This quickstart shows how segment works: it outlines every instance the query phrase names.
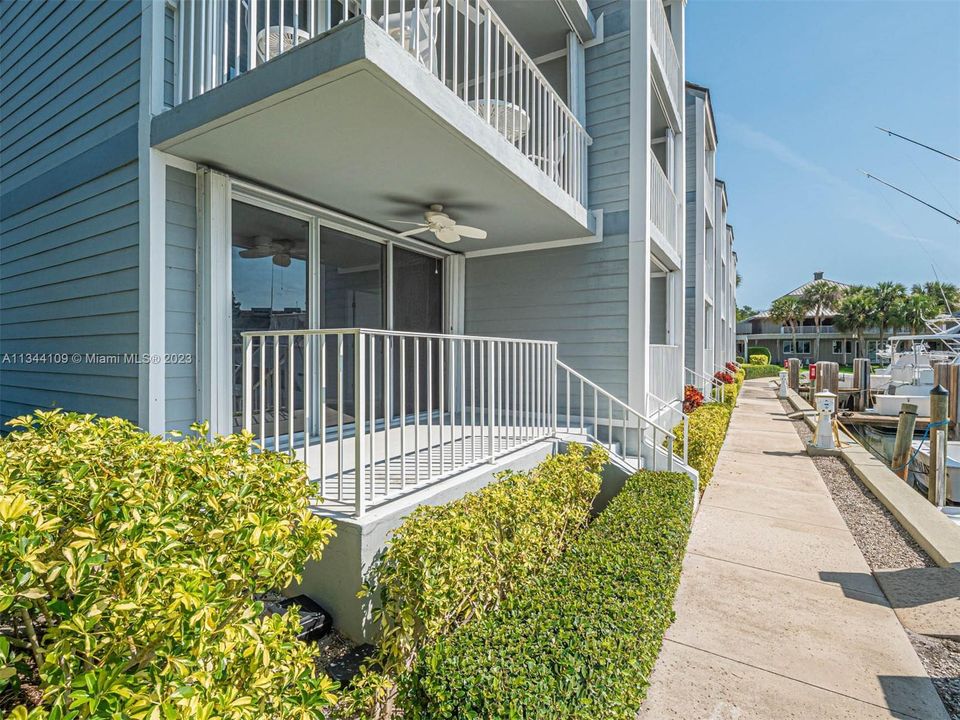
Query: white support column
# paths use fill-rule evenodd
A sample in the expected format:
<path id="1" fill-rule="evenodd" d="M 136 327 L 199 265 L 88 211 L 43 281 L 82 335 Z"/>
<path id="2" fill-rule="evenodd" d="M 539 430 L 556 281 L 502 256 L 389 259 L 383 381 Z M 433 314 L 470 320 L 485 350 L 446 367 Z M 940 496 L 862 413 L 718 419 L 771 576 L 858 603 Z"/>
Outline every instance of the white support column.
<path id="1" fill-rule="evenodd" d="M 229 179 L 226 175 L 202 167 L 198 171 L 199 196 L 198 201 L 198 350 L 199 418 L 209 420 L 211 432 L 228 433 L 232 431 L 232 365 L 231 336 L 232 326 L 231 285 L 230 196 Z"/>
<path id="2" fill-rule="evenodd" d="M 581 124 L 585 124 L 586 120 L 585 111 L 586 106 L 585 93 L 585 49 L 575 32 L 568 32 L 567 37 L 567 89 L 568 107 Z"/>
<path id="3" fill-rule="evenodd" d="M 452 254 L 443 258 L 444 326 L 444 332 L 454 334 L 463 334 L 464 330 L 465 312 L 465 259 L 462 254 Z"/>
<path id="4" fill-rule="evenodd" d="M 150 126 L 153 115 L 162 111 L 163 33 L 164 5 L 142 0 L 141 8 L 140 84 L 138 130 L 138 204 L 139 250 L 138 351 L 140 358 L 138 366 L 138 425 L 149 432 L 162 433 L 165 429 L 165 366 L 163 362 L 165 347 L 165 166 L 163 160 L 150 146 Z"/>
<path id="5" fill-rule="evenodd" d="M 651 224 L 649 194 L 651 103 L 650 47 L 651 37 L 647 3 L 635 2 L 629 4 L 631 33 L 630 56 L 630 109 L 628 209 L 629 214 L 628 229 L 628 391 L 627 404 L 646 415 L 649 381 L 650 281 L 650 236 Z"/>

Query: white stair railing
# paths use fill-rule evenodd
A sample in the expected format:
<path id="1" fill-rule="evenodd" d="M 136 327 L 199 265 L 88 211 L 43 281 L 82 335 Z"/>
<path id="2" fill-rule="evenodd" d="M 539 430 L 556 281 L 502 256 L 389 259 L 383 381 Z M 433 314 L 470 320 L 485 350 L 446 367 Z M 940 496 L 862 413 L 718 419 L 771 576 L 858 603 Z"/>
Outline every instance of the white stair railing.
<path id="1" fill-rule="evenodd" d="M 686 433 L 683 442 L 684 446 L 682 456 L 675 452 L 676 435 L 634 409 L 559 360 L 556 364 L 558 373 L 556 397 L 564 401 L 563 407 L 557 414 L 557 429 L 583 434 L 606 446 L 610 452 L 626 465 L 637 470 L 642 469 L 644 450 L 650 455 L 651 469 L 672 471 L 680 461 L 686 467 Z"/>
<path id="2" fill-rule="evenodd" d="M 691 385 L 703 394 L 705 402 L 723 402 L 725 398 L 725 385 L 716 378 L 685 367 L 684 369 L 685 385 Z"/>
<path id="3" fill-rule="evenodd" d="M 604 445 L 628 467 L 674 470 L 686 468 L 686 431 L 681 450 L 674 432 L 638 412 L 557 359 L 557 343 L 549 341 L 359 329 L 242 332 L 242 387 L 235 400 L 234 427 L 253 434 L 256 449 L 288 452 L 305 463 L 324 505 L 360 516 L 368 510 L 421 487 L 488 464 L 515 450 L 558 436 L 558 431 L 575 432 Z"/>

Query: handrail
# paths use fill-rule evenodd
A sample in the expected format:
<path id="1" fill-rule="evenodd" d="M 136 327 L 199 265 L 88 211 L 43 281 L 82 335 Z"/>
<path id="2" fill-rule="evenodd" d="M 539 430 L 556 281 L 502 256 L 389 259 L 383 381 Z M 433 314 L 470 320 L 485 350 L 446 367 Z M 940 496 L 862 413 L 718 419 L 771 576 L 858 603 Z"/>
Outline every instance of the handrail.
<path id="1" fill-rule="evenodd" d="M 724 384 L 714 377 L 708 376 L 693 369 L 685 367 L 683 370 L 695 379 L 699 378 L 704 381 L 712 387 L 719 390 L 720 396 L 719 400 L 712 398 L 713 401 L 723 402 L 725 399 L 725 389 Z M 705 400 L 709 401 L 710 393 L 707 392 L 707 386 L 703 385 L 703 393 Z M 696 386 L 696 383 L 689 383 L 692 384 Z"/>
<path id="2" fill-rule="evenodd" d="M 673 471 L 675 460 L 683 460 L 674 450 L 674 444 L 677 438 L 672 431 L 668 430 L 617 398 L 564 363 L 557 359 L 558 381 L 556 395 L 559 399 L 565 391 L 566 401 L 565 410 L 567 431 L 576 426 L 571 424 L 573 401 L 576 397 L 572 392 L 572 378 L 579 382 L 579 427 L 581 432 L 586 432 L 586 421 L 591 415 L 587 408 L 587 401 L 591 399 L 587 392 L 592 392 L 592 415 L 593 422 L 592 435 L 597 442 L 605 441 L 609 451 L 621 459 L 625 464 L 634 466 L 638 471 L 642 466 L 642 452 L 645 447 L 651 448 L 653 470 L 657 470 L 657 458 L 662 448 L 666 453 L 666 470 Z M 627 432 L 634 429 L 631 425 L 632 419 L 636 419 L 636 456 L 628 452 L 632 448 Z M 607 402 L 607 417 L 601 416 L 601 398 Z M 660 446 L 657 435 L 662 435 L 668 444 L 665 449 Z M 562 373 L 567 377 L 562 391 L 560 386 L 559 377 Z M 645 436 L 648 429 L 652 431 L 652 443 L 648 443 Z M 614 418 L 614 406 L 620 410 L 620 418 Z M 604 426 L 606 431 L 604 439 L 601 430 Z M 558 412 L 557 424 L 561 417 Z"/>
<path id="3" fill-rule="evenodd" d="M 664 408 L 680 414 L 683 427 L 683 453 L 682 458 L 685 466 L 688 463 L 689 414 L 685 413 L 682 408 L 683 401 L 678 399 L 669 402 L 661 398 L 652 392 L 648 392 L 648 397 L 659 403 L 662 410 Z M 672 406 L 677 403 L 681 406 L 678 408 Z"/>

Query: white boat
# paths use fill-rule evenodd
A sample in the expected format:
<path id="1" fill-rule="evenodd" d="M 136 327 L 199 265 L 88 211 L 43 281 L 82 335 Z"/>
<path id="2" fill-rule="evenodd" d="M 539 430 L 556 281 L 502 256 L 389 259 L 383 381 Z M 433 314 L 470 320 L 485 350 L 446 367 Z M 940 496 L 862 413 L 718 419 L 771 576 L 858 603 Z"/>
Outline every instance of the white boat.
<path id="1" fill-rule="evenodd" d="M 899 415 L 901 408 L 904 403 L 911 403 L 917 406 L 917 415 L 921 417 L 929 417 L 930 411 L 930 399 L 929 394 L 921 395 L 911 395 L 910 394 L 879 394 L 874 397 L 874 406 L 865 412 L 883 415 L 890 415 L 895 416 Z"/>
<path id="2" fill-rule="evenodd" d="M 960 441 L 948 441 L 947 446 L 946 474 L 947 478 L 947 500 L 954 503 L 960 503 Z M 914 440 L 912 444 L 914 453 L 916 453 L 911 469 L 914 479 L 926 489 L 930 461 L 929 448 L 929 438 L 926 438 L 920 448 L 921 440 Z"/>
<path id="3" fill-rule="evenodd" d="M 943 362 L 960 364 L 960 319 L 952 316 L 944 316 L 927 322 L 932 333 L 920 335 L 903 335 L 891 337 L 886 348 L 878 352 L 878 356 L 889 359 L 889 364 L 871 376 L 871 389 L 876 393 L 874 401 L 874 412 L 885 415 L 898 415 L 903 402 L 911 402 L 918 405 L 918 415 L 929 416 L 929 394 L 934 386 L 934 363 Z"/>

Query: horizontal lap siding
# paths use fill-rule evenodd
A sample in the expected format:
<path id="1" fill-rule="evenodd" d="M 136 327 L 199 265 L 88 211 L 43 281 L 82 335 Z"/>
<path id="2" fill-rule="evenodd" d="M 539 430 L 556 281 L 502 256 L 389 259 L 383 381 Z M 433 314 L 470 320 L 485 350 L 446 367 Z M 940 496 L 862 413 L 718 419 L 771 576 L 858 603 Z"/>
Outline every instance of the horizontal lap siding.
<path id="1" fill-rule="evenodd" d="M 40 408 L 57 407 L 137 419 L 138 365 L 121 355 L 138 352 L 138 178 L 135 152 L 113 148 L 107 161 L 103 151 L 122 133 L 135 132 L 138 111 L 140 4 L 136 2 L 4 2 L 0 8 L 0 192 L 0 344 L 0 418 L 5 419 Z M 34 355 L 51 353 L 63 355 L 55 363 Z"/>
<path id="2" fill-rule="evenodd" d="M 627 236 L 606 237 L 602 244 L 468 259 L 466 266 L 466 331 L 471 334 L 500 336 L 557 341 L 559 358 L 598 384 L 621 397 L 626 395 L 627 359 Z"/>
<path id="3" fill-rule="evenodd" d="M 165 371 L 166 398 L 165 409 L 167 430 L 185 431 L 197 420 L 196 336 L 196 175 L 168 166 L 166 180 L 166 272 L 165 354 L 170 355 L 189 355 L 193 362 L 168 362 Z"/>
<path id="4" fill-rule="evenodd" d="M 629 98 L 629 34 L 621 32 L 586 50 L 586 129 L 593 139 L 588 158 L 589 209 L 604 209 L 607 231 L 602 243 L 467 259 L 465 332 L 476 334 L 557 341 L 559 358 L 592 381 L 625 400 L 628 392 L 627 332 L 628 328 L 628 241 L 625 233 L 628 202 Z M 621 25 L 628 10 L 625 2 L 591 2 L 593 12 L 617 13 Z"/>

